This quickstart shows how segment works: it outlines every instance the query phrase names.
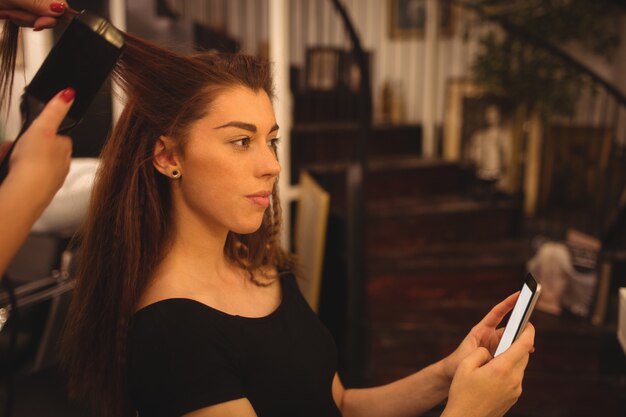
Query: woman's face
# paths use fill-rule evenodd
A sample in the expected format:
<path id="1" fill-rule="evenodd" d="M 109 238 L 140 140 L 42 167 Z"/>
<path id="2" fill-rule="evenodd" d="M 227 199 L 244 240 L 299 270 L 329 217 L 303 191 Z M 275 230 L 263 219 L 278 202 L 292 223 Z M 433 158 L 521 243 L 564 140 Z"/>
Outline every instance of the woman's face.
<path id="1" fill-rule="evenodd" d="M 182 177 L 174 183 L 175 207 L 195 221 L 199 221 L 218 231 L 225 229 L 241 234 L 253 233 L 260 227 L 265 211 L 269 207 L 274 184 L 281 169 L 275 153 L 278 131 L 272 104 L 267 94 L 262 90 L 256 92 L 244 87 L 235 87 L 226 90 L 217 97 L 206 116 L 193 124 L 179 160 Z"/>

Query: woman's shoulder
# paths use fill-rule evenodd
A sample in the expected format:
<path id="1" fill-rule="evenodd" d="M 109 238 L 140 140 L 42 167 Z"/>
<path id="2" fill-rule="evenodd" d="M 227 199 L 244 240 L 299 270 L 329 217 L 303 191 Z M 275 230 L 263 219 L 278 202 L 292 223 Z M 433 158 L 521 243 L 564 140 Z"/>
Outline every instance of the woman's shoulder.
<path id="1" fill-rule="evenodd" d="M 142 307 L 135 312 L 130 321 L 130 337 L 139 340 L 147 340 L 151 343 L 157 343 L 159 339 L 192 337 L 194 333 L 204 330 L 213 330 L 219 323 L 218 312 L 195 300 L 187 298 L 167 298 L 154 302 Z"/>
<path id="2" fill-rule="evenodd" d="M 159 322 L 167 323 L 170 316 L 183 317 L 189 315 L 195 316 L 212 317 L 218 316 L 231 318 L 234 314 L 229 314 L 211 306 L 210 302 L 189 292 L 181 291 L 165 282 L 157 282 L 149 286 L 141 297 L 133 316 L 133 321 L 141 320 L 143 322 L 155 320 Z M 298 289 L 294 272 L 287 270 L 281 270 L 274 268 L 264 268 L 256 273 L 252 278 L 255 283 L 265 288 L 264 291 L 277 291 L 283 295 L 292 293 Z"/>
<path id="3" fill-rule="evenodd" d="M 277 270 L 277 277 L 281 284 L 283 291 L 288 290 L 298 290 L 297 279 L 295 272 L 291 270 Z"/>
<path id="4" fill-rule="evenodd" d="M 138 308 L 133 315 L 133 320 L 144 319 L 156 319 L 160 321 L 165 321 L 165 319 L 173 315 L 179 317 L 183 317 L 188 314 L 195 315 L 200 311 L 204 311 L 206 309 L 210 310 L 212 308 L 192 298 L 184 297 L 168 297 L 157 299 Z"/>
<path id="5" fill-rule="evenodd" d="M 194 349 L 206 352 L 217 350 L 229 350 L 237 339 L 239 334 L 237 326 L 233 326 L 233 322 L 220 316 L 224 314 L 195 300 L 184 298 L 170 298 L 153 303 L 137 311 L 130 320 L 128 340 L 131 356 L 136 357 L 150 357 L 175 358 L 177 362 L 185 358 L 195 358 Z M 151 362 L 146 359 L 140 362 Z"/>
<path id="6" fill-rule="evenodd" d="M 157 274 L 143 291 L 135 309 L 135 313 L 146 310 L 147 311 L 159 310 L 165 308 L 169 308 L 170 303 L 161 303 L 164 301 L 172 299 L 180 299 L 187 298 L 174 284 L 175 280 L 170 278 L 165 274 Z M 154 305 L 156 306 L 152 308 L 147 308 Z"/>

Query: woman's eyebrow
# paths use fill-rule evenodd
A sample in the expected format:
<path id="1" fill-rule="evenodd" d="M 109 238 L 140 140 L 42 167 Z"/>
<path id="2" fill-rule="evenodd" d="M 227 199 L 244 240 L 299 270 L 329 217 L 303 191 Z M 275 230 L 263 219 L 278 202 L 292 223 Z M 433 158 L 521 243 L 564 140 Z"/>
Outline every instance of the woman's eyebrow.
<path id="1" fill-rule="evenodd" d="M 219 129 L 229 127 L 234 127 L 246 130 L 255 133 L 257 132 L 257 128 L 255 125 L 248 123 L 237 121 L 232 121 L 230 122 L 225 124 L 221 126 L 219 126 L 213 129 Z"/>
<path id="2" fill-rule="evenodd" d="M 225 124 L 217 127 L 213 129 L 218 129 L 230 127 L 234 127 L 246 130 L 255 133 L 257 132 L 257 128 L 256 125 L 244 122 L 238 121 L 232 121 L 230 122 Z M 271 133 L 275 131 L 279 130 L 279 128 L 278 124 L 274 124 L 268 133 Z"/>

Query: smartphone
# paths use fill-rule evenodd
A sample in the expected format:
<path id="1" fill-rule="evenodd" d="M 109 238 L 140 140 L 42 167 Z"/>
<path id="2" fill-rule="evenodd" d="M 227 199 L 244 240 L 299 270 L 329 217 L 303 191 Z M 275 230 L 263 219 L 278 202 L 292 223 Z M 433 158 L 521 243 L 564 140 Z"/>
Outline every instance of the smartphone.
<path id="1" fill-rule="evenodd" d="M 75 100 L 68 114 L 59 127 L 58 132 L 64 134 L 79 123 L 101 87 L 108 77 L 122 53 L 125 44 L 123 34 L 105 19 L 84 11 L 74 17 L 49 53 L 44 62 L 22 95 L 20 107 L 23 123 L 20 133 L 0 164 L 0 183 L 4 180 L 8 172 L 8 163 L 10 155 L 17 140 L 41 112 L 50 99 L 63 89 L 71 87 L 76 90 Z"/>
<path id="2" fill-rule="evenodd" d="M 504 332 L 495 352 L 494 357 L 498 356 L 505 351 L 517 339 L 524 329 L 529 319 L 541 292 L 541 286 L 529 272 L 524 282 L 518 298 L 505 328 Z"/>

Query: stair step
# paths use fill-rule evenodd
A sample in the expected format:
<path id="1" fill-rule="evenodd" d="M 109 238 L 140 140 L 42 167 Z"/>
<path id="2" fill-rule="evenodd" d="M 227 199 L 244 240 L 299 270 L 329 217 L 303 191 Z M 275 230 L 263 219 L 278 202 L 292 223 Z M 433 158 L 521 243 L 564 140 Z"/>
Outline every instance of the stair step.
<path id="1" fill-rule="evenodd" d="M 416 215 L 430 214 L 443 215 L 450 214 L 482 212 L 487 210 L 502 209 L 507 209 L 516 207 L 515 202 L 508 200 L 489 202 L 483 201 L 479 201 L 454 195 L 447 194 L 436 197 L 418 199 L 412 198 L 399 198 L 383 201 L 379 201 L 368 203 L 368 213 L 371 217 L 380 218 L 390 217 L 394 218 L 401 217 L 412 217 Z"/>
<path id="2" fill-rule="evenodd" d="M 400 197 L 406 199 L 411 199 L 448 194 L 460 194 L 465 193 L 468 183 L 471 179 L 473 174 L 457 163 L 409 156 L 401 157 L 382 157 L 372 158 L 368 164 L 368 172 L 366 190 L 367 201 L 383 201 Z M 347 186 L 347 174 L 350 164 L 346 162 L 326 162 L 309 164 L 303 167 L 310 171 L 323 188 L 331 194 L 331 204 L 335 207 L 345 208 L 346 204 Z"/>
<path id="3" fill-rule="evenodd" d="M 372 328 L 391 329 L 414 332 L 429 331 L 435 327 L 441 331 L 463 333 L 481 320 L 490 310 L 495 305 L 518 289 L 518 284 L 499 285 L 494 290 L 484 284 L 482 287 L 477 287 L 472 290 L 459 285 L 457 291 L 451 291 L 416 288 L 412 291 L 404 291 L 398 290 L 395 301 L 390 296 L 391 291 L 372 297 L 371 286 L 368 286 L 368 312 Z"/>
<path id="4" fill-rule="evenodd" d="M 370 164 L 367 188 L 369 201 L 387 200 L 399 197 L 410 198 L 438 195 L 465 193 L 468 185 L 473 176 L 472 172 L 457 163 L 452 162 L 419 158 L 379 158 Z"/>
<path id="5" fill-rule="evenodd" d="M 626 359 L 620 349 L 615 337 L 614 329 L 610 327 L 596 327 L 578 321 L 566 322 L 542 312 L 535 312 L 532 321 L 536 329 L 535 349 L 526 372 L 559 375 L 587 375 L 623 375 L 626 370 Z M 390 325 L 374 324 L 371 331 L 371 340 L 370 371 L 381 375 L 391 370 L 398 373 L 410 373 L 444 357 L 452 352 L 470 330 L 484 314 L 474 322 L 466 325 L 451 324 L 447 325 L 441 323 L 435 318 L 430 326 L 423 325 Z"/>
<path id="6" fill-rule="evenodd" d="M 399 250 L 406 250 L 410 248 L 422 248 L 434 244 L 469 242 L 485 242 L 509 238 L 516 234 L 521 216 L 519 204 L 511 201 L 481 202 L 460 198 L 446 197 L 439 200 L 434 199 L 417 202 L 398 202 L 373 203 L 368 205 L 368 218 L 367 247 L 368 253 L 373 253 L 385 248 Z"/>
<path id="7" fill-rule="evenodd" d="M 486 300 L 489 305 L 501 299 L 518 290 L 524 276 L 524 265 L 518 265 L 505 268 L 501 267 L 488 268 L 472 271 L 466 271 L 462 269 L 416 271 L 407 273 L 381 274 L 372 275 L 368 278 L 367 295 L 371 308 L 372 320 L 381 320 L 385 319 L 408 322 L 413 322 L 412 316 L 424 313 L 425 307 L 434 309 L 438 312 L 449 308 L 453 317 L 460 314 L 460 309 L 475 306 L 463 304 L 467 301 L 478 300 Z M 479 303 L 478 307 L 484 306 Z"/>
<path id="8" fill-rule="evenodd" d="M 482 242 L 437 244 L 416 248 L 412 247 L 400 249 L 391 249 L 387 247 L 379 248 L 375 251 L 368 253 L 368 274 L 372 275 L 384 273 L 430 270 L 453 269 L 470 270 L 484 268 L 515 266 L 523 265 L 530 257 L 530 244 L 524 239 L 502 239 L 504 240 Z"/>
<path id="9" fill-rule="evenodd" d="M 291 135 L 292 172 L 295 174 L 293 180 L 296 181 L 300 168 L 313 163 L 323 162 L 351 161 L 354 157 L 356 148 L 361 140 L 359 127 L 356 123 L 344 122 L 345 123 L 303 124 L 298 124 L 293 127 Z M 407 155 L 417 156 L 421 155 L 421 125 L 378 125 L 372 129 L 368 146 L 368 155 L 373 156 L 390 156 L 403 157 Z"/>

